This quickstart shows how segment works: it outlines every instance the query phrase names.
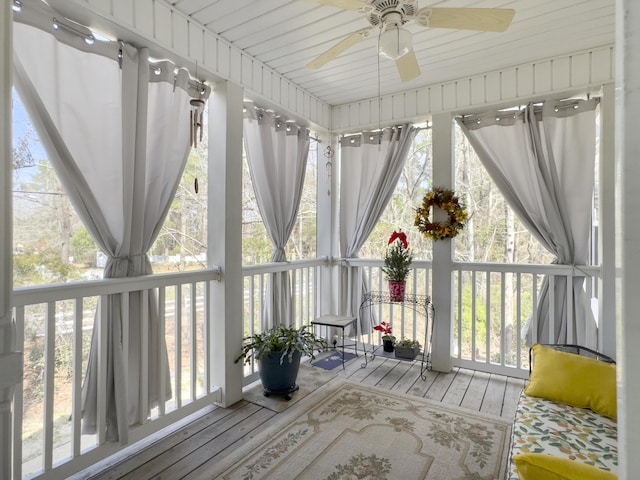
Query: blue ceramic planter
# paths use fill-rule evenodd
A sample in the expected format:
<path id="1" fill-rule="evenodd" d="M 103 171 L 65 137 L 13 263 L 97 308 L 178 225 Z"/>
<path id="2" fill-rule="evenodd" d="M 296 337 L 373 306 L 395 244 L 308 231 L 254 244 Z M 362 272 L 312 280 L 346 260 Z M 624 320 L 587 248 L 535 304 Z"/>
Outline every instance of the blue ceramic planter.
<path id="1" fill-rule="evenodd" d="M 287 357 L 280 363 L 282 352 L 273 352 L 268 356 L 258 360 L 259 370 L 259 374 L 263 387 L 265 396 L 276 395 L 283 395 L 287 401 L 291 398 L 290 394 L 299 389 L 298 388 L 296 381 L 300 364 L 301 352 L 295 350 L 291 363 Z"/>

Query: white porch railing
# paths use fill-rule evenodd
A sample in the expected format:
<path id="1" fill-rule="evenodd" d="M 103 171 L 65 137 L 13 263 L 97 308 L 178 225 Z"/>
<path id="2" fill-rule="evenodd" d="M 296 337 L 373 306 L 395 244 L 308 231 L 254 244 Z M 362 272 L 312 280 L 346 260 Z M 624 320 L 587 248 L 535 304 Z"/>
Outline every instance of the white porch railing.
<path id="1" fill-rule="evenodd" d="M 15 397 L 13 469 L 17 478 L 31 477 L 56 478 L 75 472 L 116 452 L 120 447 L 95 436 L 81 435 L 81 389 L 98 298 L 113 294 L 122 295 L 124 304 L 132 292 L 157 292 L 161 324 L 169 352 L 169 363 L 161 366 L 162 373 L 170 372 L 172 398 L 162 400 L 149 419 L 144 419 L 130 432 L 130 444 L 180 419 L 217 399 L 217 388 L 210 383 L 212 369 L 226 367 L 211 365 L 211 333 L 207 314 L 214 306 L 210 305 L 210 284 L 219 278 L 218 269 L 194 272 L 18 289 L 14 291 L 13 302 L 19 344 L 24 346 L 25 372 L 22 384 L 18 385 Z M 549 265 L 477 264 L 454 263 L 452 297 L 453 365 L 525 378 L 528 373 L 527 348 L 520 339 L 524 324 L 535 307 L 542 276 L 550 275 L 552 285 L 557 277 L 586 277 L 587 298 L 597 298 L 599 268 Z M 324 297 L 346 289 L 346 285 L 331 285 L 331 266 L 327 258 L 244 267 L 244 335 L 260 332 L 268 274 L 290 275 L 293 292 L 294 321 L 296 326 L 308 325 L 328 303 Z M 386 320 L 392 324 L 396 336 L 424 341 L 424 314 L 399 303 L 373 306 L 376 322 Z M 383 260 L 351 259 L 339 263 L 358 268 L 349 270 L 348 285 L 364 276 L 371 290 L 385 291 L 387 287 L 382 270 Z M 408 292 L 431 296 L 432 277 L 431 261 L 414 261 L 407 285 Z M 380 334 L 363 330 L 362 340 L 370 344 L 380 344 Z M 244 369 L 244 384 L 256 379 L 256 367 L 251 363 Z M 145 352 L 155 347 L 144 342 L 140 347 Z M 104 400 L 100 412 L 104 423 Z M 143 326 L 148 321 L 143 311 Z"/>
<path id="2" fill-rule="evenodd" d="M 425 329 L 426 319 L 424 310 L 399 303 L 387 304 L 380 304 L 372 305 L 371 317 L 364 312 L 358 311 L 353 314 L 366 316 L 360 320 L 362 339 L 365 343 L 372 345 L 382 345 L 381 333 L 371 331 L 371 323 L 378 323 L 384 320 L 392 325 L 392 333 L 397 339 L 406 338 L 419 341 L 424 346 Z M 343 264 L 352 267 L 358 267 L 358 275 L 354 275 L 351 268 L 348 272 L 348 281 L 350 285 L 364 278 L 369 290 L 383 292 L 387 291 L 387 281 L 381 269 L 384 265 L 384 260 L 358 259 L 343 259 Z M 432 269 L 430 261 L 413 261 L 406 285 L 406 293 L 431 296 Z M 361 304 L 362 298 L 358 298 L 357 304 Z"/>
<path id="3" fill-rule="evenodd" d="M 549 277 L 550 332 L 554 330 L 555 319 L 554 315 L 556 300 L 553 292 L 556 279 L 564 276 L 568 281 L 577 278 L 585 279 L 586 303 L 585 310 L 591 310 L 598 299 L 598 280 L 601 268 L 593 266 L 468 263 L 454 263 L 454 322 L 453 326 L 455 344 L 453 349 L 454 365 L 488 372 L 527 378 L 529 365 L 528 348 L 521 336 L 527 321 L 537 308 L 538 294 L 544 275 Z M 572 316 L 573 290 L 568 288 L 567 315 Z M 538 338 L 534 333 L 532 342 L 555 343 L 551 338 Z M 569 328 L 567 332 L 569 343 L 577 343 L 575 333 Z M 597 308 L 593 315 L 597 318 Z"/>
<path id="4" fill-rule="evenodd" d="M 536 307 L 539 289 L 545 274 L 550 277 L 550 292 L 557 278 L 585 278 L 586 302 L 585 309 L 592 309 L 592 303 L 596 303 L 598 298 L 597 280 L 600 274 L 600 268 L 596 266 L 466 263 L 455 262 L 453 266 L 452 313 L 453 332 L 452 359 L 453 365 L 492 373 L 527 378 L 529 365 L 528 348 L 522 338 L 522 333 L 527 320 Z M 397 338 L 405 337 L 424 343 L 424 321 L 415 309 L 403 304 L 377 305 L 373 313 L 376 322 L 385 321 L 392 323 L 393 333 Z M 381 268 L 384 264 L 382 260 L 350 259 L 342 261 L 345 265 L 359 267 L 358 277 L 364 277 L 370 290 L 385 291 L 387 287 Z M 414 260 L 407 282 L 407 292 L 430 296 L 432 283 L 431 262 Z M 381 343 L 380 334 L 363 331 L 363 341 L 376 345 Z M 575 332 L 568 330 L 569 343 L 575 342 Z M 550 306 L 555 305 L 556 298 L 550 294 Z M 350 271 L 349 282 L 358 281 Z M 544 344 L 550 339 L 533 339 Z M 572 309 L 572 301 L 567 301 L 567 308 Z M 551 331 L 555 320 L 551 314 Z M 438 306 L 434 305 L 437 319 Z"/>
<path id="5" fill-rule="evenodd" d="M 133 443 L 183 418 L 218 399 L 218 387 L 211 384 L 210 325 L 205 314 L 210 310 L 210 284 L 220 279 L 220 269 L 202 271 L 16 289 L 13 298 L 18 345 L 23 346 L 24 360 L 23 382 L 17 386 L 14 401 L 14 437 L 13 466 L 14 478 L 40 477 L 45 478 L 63 478 L 108 456 L 119 449 L 119 445 L 105 441 L 104 435 L 81 435 L 81 397 L 82 379 L 85 372 L 97 305 L 106 305 L 107 295 L 121 295 L 123 305 L 127 305 L 130 294 L 140 291 L 145 299 L 152 290 L 157 295 L 160 318 L 160 329 L 167 344 L 169 362 L 160 361 L 160 378 L 165 379 L 168 370 L 171 381 L 172 398 L 164 398 L 165 385 L 160 386 L 160 402 L 148 418 L 140 418 L 140 425 L 130 428 L 129 443 Z M 98 398 L 98 426 L 105 425 L 106 407 L 104 398 Z M 99 351 L 99 365 L 106 365 L 106 328 L 99 333 L 105 341 Z M 106 366 L 99 370 L 99 391 L 106 397 Z M 141 352 L 160 350 L 158 345 L 150 345 L 145 335 L 139 346 Z M 149 312 L 143 308 L 141 314 L 141 331 L 148 330 Z M 149 365 L 143 361 L 141 378 L 148 378 Z M 141 398 L 147 398 L 146 382 L 142 382 Z M 124 308 L 123 324 L 128 324 L 128 308 Z"/>
<path id="6" fill-rule="evenodd" d="M 320 301 L 322 297 L 323 271 L 328 265 L 328 258 L 316 259 L 248 266 L 243 267 L 244 287 L 244 311 L 243 320 L 244 336 L 254 335 L 262 331 L 261 322 L 269 275 L 290 275 L 293 294 L 293 317 L 295 327 L 310 326 L 310 322 L 320 314 Z M 245 366 L 244 371 L 245 377 L 243 383 L 247 385 L 257 379 L 257 367 L 253 362 Z"/>

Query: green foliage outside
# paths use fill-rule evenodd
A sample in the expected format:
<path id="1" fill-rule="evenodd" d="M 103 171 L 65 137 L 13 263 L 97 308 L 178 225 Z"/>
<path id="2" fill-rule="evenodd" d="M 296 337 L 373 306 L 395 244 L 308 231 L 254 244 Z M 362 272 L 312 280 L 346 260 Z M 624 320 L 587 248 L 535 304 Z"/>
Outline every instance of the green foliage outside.
<path id="1" fill-rule="evenodd" d="M 63 262 L 59 257 L 59 253 L 48 248 L 42 251 L 32 250 L 14 254 L 13 260 L 14 274 L 14 286 L 17 287 L 41 284 L 75 281 L 81 279 L 81 269 L 71 264 Z"/>
<path id="2" fill-rule="evenodd" d="M 471 348 L 473 337 L 473 301 L 471 285 L 467 285 L 463 288 L 462 297 L 462 320 L 461 324 L 462 328 L 462 338 L 463 352 L 467 348 Z M 482 297 L 476 296 L 475 301 L 476 314 L 475 331 L 475 339 L 483 342 L 486 337 L 486 304 Z M 457 339 L 460 332 L 457 331 L 458 327 L 458 323 L 456 321 L 454 334 Z M 460 312 L 457 312 L 457 318 L 459 318 Z M 470 351 L 467 353 L 470 355 Z"/>
<path id="3" fill-rule="evenodd" d="M 461 358 L 471 359 L 474 335 L 473 326 L 474 299 L 475 301 L 475 338 L 476 358 L 485 359 L 487 348 L 487 311 L 486 274 L 478 274 L 476 281 L 475 296 L 469 276 L 463 276 L 462 299 L 462 305 L 461 312 L 456 309 L 454 313 L 454 338 L 456 345 L 461 335 Z M 500 363 L 500 352 L 503 341 L 501 337 L 501 323 L 503 315 L 501 298 L 502 288 L 494 273 L 491 280 L 489 313 L 491 320 L 489 327 L 490 335 L 489 342 L 490 362 Z M 504 312 L 506 336 L 504 340 L 505 364 L 516 366 L 515 353 L 519 341 L 524 353 L 527 351 L 522 340 L 517 335 L 515 328 L 517 320 L 517 306 L 514 299 L 505 300 Z M 521 279 L 522 285 L 522 293 L 520 299 L 520 322 L 523 326 L 533 309 L 531 287 L 532 275 L 523 275 Z M 505 292 L 509 290 L 509 286 L 515 291 L 515 284 L 506 279 Z M 461 329 L 457 326 L 461 317 Z"/>
<path id="4" fill-rule="evenodd" d="M 312 140 L 307 161 L 304 184 L 296 222 L 292 230 L 291 236 L 285 248 L 287 260 L 307 259 L 316 257 L 316 214 L 318 171 L 318 143 Z M 261 214 L 256 200 L 246 157 L 243 157 L 243 243 L 242 247 L 243 257 L 243 265 L 256 265 L 270 263 L 274 248 L 263 223 Z"/>
<path id="5" fill-rule="evenodd" d="M 415 209 L 421 202 L 422 197 L 431 187 L 432 178 L 431 143 L 431 130 L 427 129 L 418 132 L 407 159 L 394 193 L 379 221 L 360 251 L 359 256 L 365 258 L 382 259 L 384 257 L 389 237 L 394 230 L 401 230 L 406 233 L 414 260 L 430 260 L 432 243 L 421 235 L 413 226 L 415 215 Z"/>
<path id="6" fill-rule="evenodd" d="M 84 226 L 80 226 L 78 229 L 74 231 L 71 237 L 71 244 L 72 254 L 75 263 L 82 263 L 86 265 L 93 265 L 96 261 L 96 245 L 92 237 Z"/>

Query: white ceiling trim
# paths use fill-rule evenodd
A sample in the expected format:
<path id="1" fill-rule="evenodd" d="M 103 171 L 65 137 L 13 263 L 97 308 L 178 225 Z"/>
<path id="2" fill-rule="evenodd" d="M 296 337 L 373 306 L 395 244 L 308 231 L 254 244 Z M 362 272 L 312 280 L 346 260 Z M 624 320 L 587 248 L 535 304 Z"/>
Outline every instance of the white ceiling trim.
<path id="1" fill-rule="evenodd" d="M 249 25 L 253 26 L 253 34 L 240 35 L 234 43 L 241 45 L 250 38 L 255 38 L 256 20 L 269 15 L 258 16 L 254 11 L 256 7 L 252 0 L 181 0 L 172 5 L 165 0 L 151 0 L 124 2 L 120 0 L 49 0 L 52 5 L 71 18 L 92 27 L 115 31 L 120 38 L 131 41 L 127 36 L 145 42 L 152 49 L 195 72 L 197 63 L 198 76 L 213 82 L 226 79 L 243 87 L 247 97 L 309 123 L 309 127 L 319 130 L 341 132 L 397 123 L 409 120 L 422 120 L 437 112 L 476 109 L 573 90 L 592 88 L 613 80 L 613 47 L 594 47 L 574 53 L 565 54 L 471 76 L 459 75 L 448 77 L 459 79 L 422 85 L 407 85 L 407 89 L 394 93 L 382 93 L 379 108 L 377 96 L 332 106 L 223 37 L 225 33 L 232 36 Z M 365 66 L 358 65 L 357 75 L 340 70 L 332 74 L 318 77 L 316 82 L 327 92 L 343 89 L 346 93 L 330 94 L 335 98 L 352 96 L 340 84 L 346 78 L 351 89 L 364 82 L 370 85 L 371 79 Z M 261 0 L 260 7 L 278 6 L 272 12 L 287 12 L 291 8 L 299 9 L 311 3 L 300 0 Z M 558 5 L 551 1 L 545 0 L 539 7 L 519 7 L 523 18 L 543 15 L 547 6 Z M 495 3 L 520 4 L 518 0 L 456 0 L 470 6 L 490 6 Z M 331 18 L 353 16 L 353 12 L 337 14 L 329 7 L 310 7 L 319 18 L 329 9 Z M 438 38 L 447 38 L 447 44 L 458 38 L 467 39 L 469 33 L 449 31 L 442 37 L 433 37 L 431 49 Z M 280 27 L 289 32 L 294 32 L 289 24 L 271 25 L 264 19 L 265 38 L 274 35 L 272 27 Z M 448 68 L 451 75 L 464 63 L 459 56 Z M 598 0 L 592 9 L 598 13 L 607 0 Z M 227 29 L 218 34 L 208 28 L 225 25 Z M 196 19 L 208 19 L 206 26 Z M 288 71 L 285 63 L 280 70 Z M 434 35 L 432 30 L 423 35 Z M 485 44 L 495 43 L 495 38 Z M 226 7 L 228 15 L 223 15 Z"/>
<path id="2" fill-rule="evenodd" d="M 69 18 L 106 33 L 114 34 L 119 38 L 135 44 L 143 40 L 155 57 L 168 57 L 178 65 L 188 67 L 192 73 L 198 71 L 198 77 L 214 83 L 221 80 L 231 81 L 248 90 L 248 97 L 259 99 L 310 123 L 310 127 L 326 130 L 330 129 L 330 106 L 271 68 L 230 43 L 190 17 L 172 7 L 164 0 L 152 0 L 129 2 L 118 0 L 48 0 L 51 5 Z"/>
<path id="3" fill-rule="evenodd" d="M 524 64 L 476 76 L 399 92 L 332 107 L 331 132 L 336 133 L 345 133 L 386 126 L 407 122 L 422 122 L 429 119 L 434 114 L 443 112 L 470 113 L 489 108 L 501 108 L 552 97 L 561 97 L 583 93 L 599 91 L 603 85 L 614 81 L 614 48 L 613 45 Z"/>

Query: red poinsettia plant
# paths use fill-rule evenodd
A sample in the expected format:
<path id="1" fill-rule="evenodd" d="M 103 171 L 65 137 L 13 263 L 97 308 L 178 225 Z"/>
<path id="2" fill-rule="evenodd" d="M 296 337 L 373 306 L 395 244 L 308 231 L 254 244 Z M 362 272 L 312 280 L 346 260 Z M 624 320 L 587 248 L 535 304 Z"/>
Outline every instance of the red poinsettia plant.
<path id="1" fill-rule="evenodd" d="M 405 280 L 409 272 L 412 261 L 412 254 L 409 248 L 406 234 L 401 231 L 394 231 L 391 235 L 388 242 L 387 251 L 384 260 L 384 266 L 382 270 L 386 275 L 388 280 L 401 282 Z"/>
<path id="2" fill-rule="evenodd" d="M 390 323 L 383 321 L 380 324 L 373 327 L 374 330 L 379 331 L 383 333 L 382 339 L 385 340 L 395 340 L 395 338 L 392 334 L 392 327 Z"/>

